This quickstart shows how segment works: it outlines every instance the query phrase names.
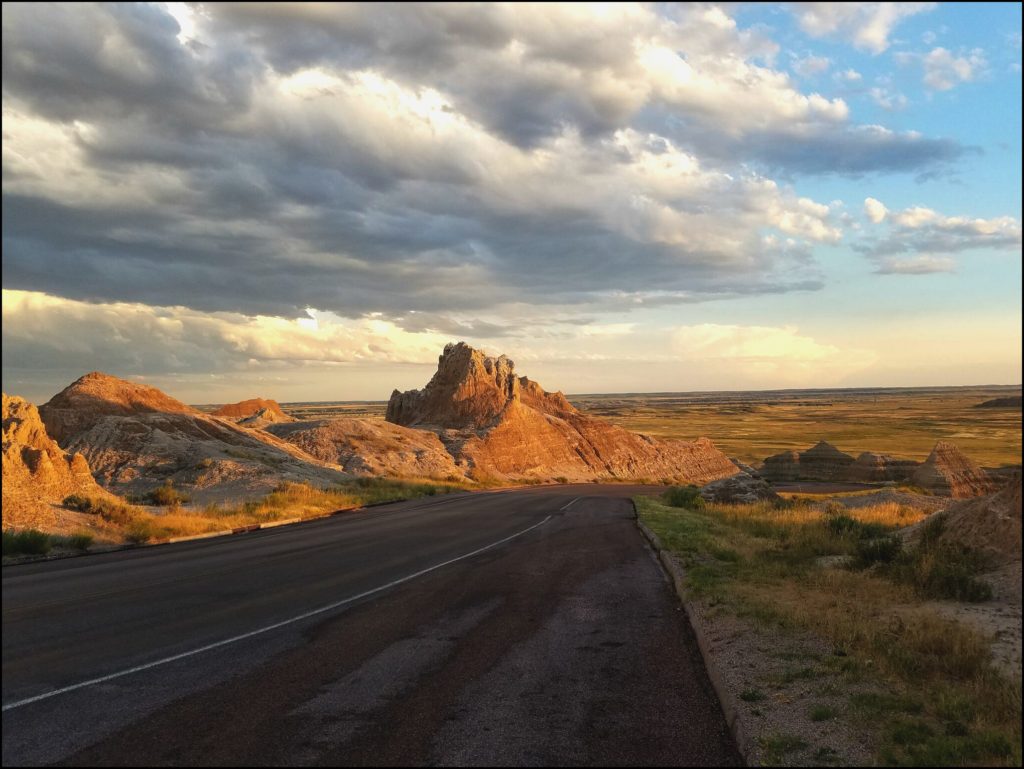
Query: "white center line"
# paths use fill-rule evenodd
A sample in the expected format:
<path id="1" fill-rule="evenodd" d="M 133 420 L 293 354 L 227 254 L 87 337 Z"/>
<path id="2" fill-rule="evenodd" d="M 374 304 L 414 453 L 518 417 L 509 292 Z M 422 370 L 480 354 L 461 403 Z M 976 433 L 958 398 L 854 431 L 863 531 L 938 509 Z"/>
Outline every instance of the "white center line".
<path id="1" fill-rule="evenodd" d="M 565 510 L 569 507 L 575 502 L 582 498 L 578 496 L 559 509 L 560 511 L 564 511 Z"/>
<path id="2" fill-rule="evenodd" d="M 549 514 L 545 519 L 521 531 L 473 551 L 427 568 L 367 591 L 273 624 L 181 653 L 114 673 L 2 705 L 3 712 L 73 691 L 122 677 L 193 656 L 281 628 L 319 614 L 324 613 L 414 579 L 436 570 L 476 555 L 523 535 L 536 528 L 545 524 L 552 518 Z"/>

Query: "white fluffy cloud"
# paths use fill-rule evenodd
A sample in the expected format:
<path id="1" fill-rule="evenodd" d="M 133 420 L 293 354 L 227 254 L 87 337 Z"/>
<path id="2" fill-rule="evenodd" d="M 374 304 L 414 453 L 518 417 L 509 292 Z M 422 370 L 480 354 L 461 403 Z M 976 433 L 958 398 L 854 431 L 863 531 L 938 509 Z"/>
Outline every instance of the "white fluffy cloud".
<path id="1" fill-rule="evenodd" d="M 950 90 L 961 83 L 973 81 L 987 68 L 987 61 L 982 49 L 976 49 L 959 56 L 942 47 L 937 47 L 921 57 L 924 74 L 923 79 L 926 86 L 931 89 L 941 91 Z"/>
<path id="2" fill-rule="evenodd" d="M 865 199 L 864 204 L 864 208 L 865 214 L 872 223 L 881 223 L 886 217 L 888 210 L 882 202 L 870 197 Z"/>
<path id="3" fill-rule="evenodd" d="M 850 41 L 855 47 L 879 55 L 889 47 L 891 33 L 903 19 L 933 9 L 936 4 L 929 2 L 842 2 L 809 2 L 791 4 L 790 9 L 796 16 L 802 29 L 814 37 L 836 37 Z"/>
<path id="4" fill-rule="evenodd" d="M 950 254 L 973 251 L 1020 252 L 1022 240 L 1021 221 L 1009 216 L 986 218 L 944 215 L 921 205 L 891 212 L 875 198 L 867 198 L 864 203 L 865 216 L 875 225 L 886 223 L 888 228 L 881 237 L 872 234 L 854 246 L 876 263 L 876 271 L 883 274 L 923 274 L 954 271 L 956 263 Z"/>

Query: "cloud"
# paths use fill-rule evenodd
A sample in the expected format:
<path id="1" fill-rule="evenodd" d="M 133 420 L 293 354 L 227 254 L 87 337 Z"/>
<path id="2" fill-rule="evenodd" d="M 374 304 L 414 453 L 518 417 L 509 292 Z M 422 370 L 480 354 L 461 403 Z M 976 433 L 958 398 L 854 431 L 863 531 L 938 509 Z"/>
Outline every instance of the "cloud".
<path id="1" fill-rule="evenodd" d="M 743 29 L 719 7 L 688 5 L 659 12 L 647 6 L 484 6 L 471 14 L 449 5 L 188 5 L 70 5 L 5 7 L 3 18 L 3 286 L 96 304 L 148 305 L 294 322 L 310 308 L 355 322 L 378 319 L 410 332 L 493 335 L 525 315 L 582 318 L 606 311 L 822 288 L 824 275 L 813 259 L 816 245 L 842 242 L 842 212 L 778 180 L 798 174 L 859 174 L 941 168 L 967 151 L 955 141 L 853 122 L 844 100 L 802 91 L 774 62 L 779 47 L 759 30 Z"/>
<path id="2" fill-rule="evenodd" d="M 937 4 L 930 2 L 910 2 L 900 3 L 878 2 L 835 3 L 829 2 L 790 3 L 789 8 L 796 17 L 802 30 L 814 37 L 834 37 L 848 41 L 858 48 L 876 55 L 885 51 L 890 45 L 889 37 L 897 25 L 906 18 L 924 12 L 931 11 Z"/>
<path id="3" fill-rule="evenodd" d="M 238 398 L 241 387 L 250 395 L 301 400 L 331 392 L 334 397 L 385 399 L 393 387 L 414 387 L 429 378 L 443 344 L 465 335 L 430 329 L 408 331 L 383 318 L 348 319 L 313 311 L 296 320 L 228 313 L 200 313 L 184 307 L 162 307 L 133 303 L 86 303 L 37 293 L 3 290 L 3 387 L 41 402 L 87 371 L 98 369 L 123 377 L 148 381 L 178 397 L 196 401 Z M 650 387 L 666 389 L 683 380 L 704 387 L 716 379 L 753 386 L 792 386 L 811 377 L 817 382 L 835 381 L 876 360 L 873 352 L 822 342 L 794 327 L 699 324 L 659 328 L 654 334 L 645 324 L 614 322 L 565 323 L 539 318 L 503 336 L 492 335 L 493 329 L 479 329 L 473 343 L 489 351 L 509 353 L 523 371 L 549 387 L 578 392 L 600 389 L 634 389 L 637 366 L 652 376 Z"/>
<path id="4" fill-rule="evenodd" d="M 865 199 L 864 204 L 864 208 L 865 214 L 871 222 L 876 224 L 882 222 L 886 217 L 888 210 L 881 202 L 870 197 Z"/>
<path id="5" fill-rule="evenodd" d="M 812 78 L 827 71 L 831 65 L 831 60 L 827 57 L 811 55 L 801 58 L 794 58 L 790 66 L 793 71 L 802 78 Z"/>
<path id="6" fill-rule="evenodd" d="M 937 47 L 920 58 L 924 70 L 923 81 L 928 88 L 939 91 L 950 90 L 960 83 L 973 81 L 987 68 L 988 64 L 983 51 L 977 48 L 962 56 L 956 56 L 943 47 Z"/>
<path id="7" fill-rule="evenodd" d="M 861 73 L 852 68 L 848 68 L 838 72 L 836 72 L 834 77 L 839 81 L 849 84 L 861 82 L 862 78 Z"/>
<path id="8" fill-rule="evenodd" d="M 884 257 L 879 260 L 875 272 L 879 274 L 905 274 L 916 275 L 955 272 L 956 262 L 952 258 L 924 254 L 906 258 L 892 257 Z"/>
<path id="9" fill-rule="evenodd" d="M 873 101 L 880 107 L 888 111 L 899 111 L 906 108 L 908 101 L 905 95 L 901 93 L 891 91 L 883 87 L 874 87 L 870 89 L 869 94 Z"/>
<path id="10" fill-rule="evenodd" d="M 880 274 L 921 274 L 953 271 L 956 264 L 949 254 L 982 250 L 1020 253 L 1022 238 L 1021 222 L 1013 217 L 976 218 L 960 216 L 946 216 L 926 207 L 917 206 L 891 212 L 879 200 L 867 198 L 864 204 L 865 215 L 874 224 L 888 223 L 887 232 L 881 237 L 870 235 L 852 246 L 875 262 Z"/>

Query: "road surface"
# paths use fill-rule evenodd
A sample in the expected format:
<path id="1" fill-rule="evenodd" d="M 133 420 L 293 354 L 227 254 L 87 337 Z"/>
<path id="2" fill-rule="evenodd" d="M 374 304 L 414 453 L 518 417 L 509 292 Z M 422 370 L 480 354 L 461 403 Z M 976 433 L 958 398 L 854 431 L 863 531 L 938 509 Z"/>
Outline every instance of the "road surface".
<path id="1" fill-rule="evenodd" d="M 641 489 L 622 485 L 583 485 L 534 488 L 411 501 L 297 525 L 225 538 L 3 568 L 3 764 L 89 765 L 736 765 L 740 763 L 682 610 L 635 525 L 629 497 Z"/>

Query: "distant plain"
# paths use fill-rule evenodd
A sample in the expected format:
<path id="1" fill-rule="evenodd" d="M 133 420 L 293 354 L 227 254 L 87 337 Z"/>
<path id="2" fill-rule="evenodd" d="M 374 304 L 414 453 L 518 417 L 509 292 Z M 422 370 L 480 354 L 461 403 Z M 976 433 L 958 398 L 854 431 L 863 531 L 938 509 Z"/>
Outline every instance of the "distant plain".
<path id="1" fill-rule="evenodd" d="M 953 441 L 976 462 L 989 468 L 1022 463 L 1021 408 L 975 408 L 989 399 L 1021 394 L 1020 386 L 983 386 L 975 387 L 900 388 L 617 394 L 580 394 L 567 396 L 582 411 L 608 420 L 627 429 L 662 438 L 691 440 L 702 435 L 709 437 L 730 456 L 747 463 L 761 462 L 765 457 L 786 450 L 807 448 L 822 439 L 853 455 L 869 450 L 923 461 L 938 439 Z M 287 413 L 301 420 L 343 417 L 384 418 L 386 402 L 337 401 L 281 404 Z"/>

